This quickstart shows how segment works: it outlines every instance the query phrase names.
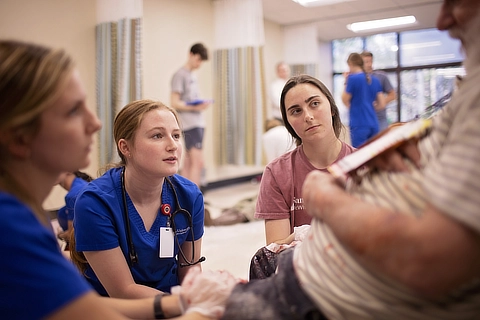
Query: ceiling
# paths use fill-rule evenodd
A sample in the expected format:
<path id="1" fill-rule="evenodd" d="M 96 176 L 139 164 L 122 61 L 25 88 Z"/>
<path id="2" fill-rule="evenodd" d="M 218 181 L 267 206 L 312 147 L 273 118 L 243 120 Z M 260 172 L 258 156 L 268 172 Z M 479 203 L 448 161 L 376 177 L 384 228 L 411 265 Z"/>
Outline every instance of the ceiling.
<path id="1" fill-rule="evenodd" d="M 264 17 L 267 20 L 286 26 L 290 25 L 314 23 L 317 27 L 319 40 L 326 41 L 337 39 L 394 31 L 419 29 L 434 28 L 437 15 L 444 0 L 362 0 L 350 1 L 323 6 L 315 7 L 304 7 L 290 0 L 262 0 Z M 347 29 L 346 25 L 351 23 L 372 20 L 397 17 L 408 15 L 414 15 L 417 20 L 417 24 L 396 30 L 386 29 L 362 33 L 355 33 Z"/>

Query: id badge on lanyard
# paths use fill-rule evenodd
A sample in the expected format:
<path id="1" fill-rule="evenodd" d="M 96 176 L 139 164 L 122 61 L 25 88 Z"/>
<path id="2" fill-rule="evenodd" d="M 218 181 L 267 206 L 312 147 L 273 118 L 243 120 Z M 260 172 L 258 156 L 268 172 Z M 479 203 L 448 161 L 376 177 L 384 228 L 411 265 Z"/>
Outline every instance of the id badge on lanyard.
<path id="1" fill-rule="evenodd" d="M 159 257 L 162 258 L 170 258 L 174 257 L 174 232 L 172 228 L 170 227 L 160 227 L 160 244 Z"/>

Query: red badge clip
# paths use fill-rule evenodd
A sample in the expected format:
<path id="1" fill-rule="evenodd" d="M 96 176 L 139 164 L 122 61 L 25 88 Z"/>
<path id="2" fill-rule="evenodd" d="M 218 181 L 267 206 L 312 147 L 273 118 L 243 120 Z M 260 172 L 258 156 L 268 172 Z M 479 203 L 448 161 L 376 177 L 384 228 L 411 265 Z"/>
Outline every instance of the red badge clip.
<path id="1" fill-rule="evenodd" d="M 166 216 L 170 216 L 171 210 L 171 206 L 168 204 L 162 204 L 160 209 L 161 209 L 162 214 Z"/>

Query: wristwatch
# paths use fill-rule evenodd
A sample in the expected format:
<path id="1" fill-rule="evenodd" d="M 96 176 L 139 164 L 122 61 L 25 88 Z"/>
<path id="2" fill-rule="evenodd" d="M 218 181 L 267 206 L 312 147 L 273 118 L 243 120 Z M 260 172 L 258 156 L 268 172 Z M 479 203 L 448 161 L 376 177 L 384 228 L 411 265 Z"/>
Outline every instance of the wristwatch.
<path id="1" fill-rule="evenodd" d="M 157 295 L 156 295 L 154 299 L 154 313 L 155 319 L 165 319 L 165 315 L 163 310 L 162 308 L 161 301 L 164 296 L 169 295 L 168 293 L 161 293 Z"/>

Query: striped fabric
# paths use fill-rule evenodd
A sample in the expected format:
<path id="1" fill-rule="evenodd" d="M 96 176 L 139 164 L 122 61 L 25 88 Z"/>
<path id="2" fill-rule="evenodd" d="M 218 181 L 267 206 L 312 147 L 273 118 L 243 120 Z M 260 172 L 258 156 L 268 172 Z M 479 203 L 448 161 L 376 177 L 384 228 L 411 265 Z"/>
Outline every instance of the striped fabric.
<path id="1" fill-rule="evenodd" d="M 262 165 L 262 158 L 261 137 L 263 133 L 263 126 L 266 115 L 266 104 L 265 81 L 263 73 L 263 47 L 246 47 L 230 49 L 216 50 L 214 54 L 215 78 L 215 86 L 216 90 L 215 97 L 215 118 L 219 120 L 214 122 L 216 165 L 232 164 L 237 165 Z"/>
<path id="2" fill-rule="evenodd" d="M 421 140 L 419 146 L 424 166 L 423 172 L 412 167 L 412 174 L 396 173 L 371 173 L 362 178 L 361 184 L 350 184 L 349 190 L 353 195 L 381 206 L 417 216 L 421 214 L 427 201 L 432 203 L 443 212 L 480 233 L 480 128 L 480 92 L 477 87 L 480 80 L 480 67 L 471 72 L 451 101 L 434 119 L 433 129 L 429 135 Z M 480 319 L 480 282 L 475 281 L 437 303 L 420 298 L 399 284 L 379 274 L 373 273 L 358 264 L 337 239 L 329 227 L 320 221 L 315 219 L 312 223 L 310 235 L 295 252 L 295 269 L 303 287 L 329 319 L 456 319 Z"/>
<path id="3" fill-rule="evenodd" d="M 96 79 L 97 113 L 103 125 L 99 133 L 99 166 L 102 167 L 117 159 L 116 148 L 113 138 L 113 121 L 116 114 L 123 106 L 130 102 L 142 98 L 141 69 L 141 18 L 129 19 L 125 18 L 115 22 L 103 23 L 96 26 Z"/>
<path id="4" fill-rule="evenodd" d="M 307 74 L 314 77 L 318 78 L 318 64 L 290 64 L 291 72 L 292 76 L 300 75 L 301 74 Z"/>

